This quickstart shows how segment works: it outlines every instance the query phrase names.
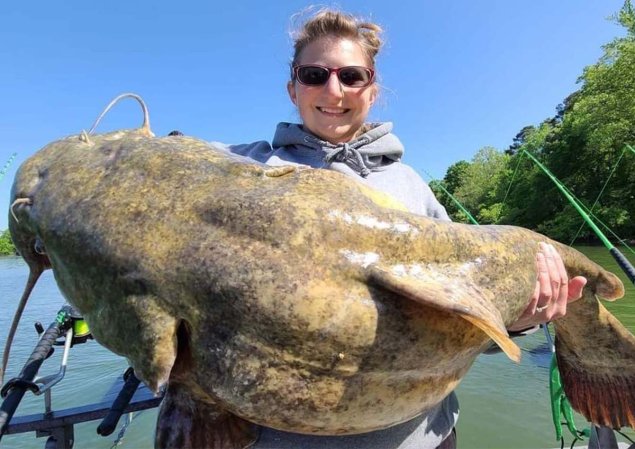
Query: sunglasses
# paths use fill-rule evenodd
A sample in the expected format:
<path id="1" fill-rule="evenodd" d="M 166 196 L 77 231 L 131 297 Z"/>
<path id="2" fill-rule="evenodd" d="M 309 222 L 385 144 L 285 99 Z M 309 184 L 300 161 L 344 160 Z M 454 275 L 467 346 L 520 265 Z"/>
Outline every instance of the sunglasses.
<path id="1" fill-rule="evenodd" d="M 293 67 L 293 79 L 295 79 L 300 83 L 307 86 L 320 86 L 326 84 L 332 72 L 336 74 L 340 83 L 345 86 L 359 88 L 365 87 L 371 84 L 374 79 L 374 70 L 360 66 L 349 66 L 337 68 L 331 68 L 318 65 L 299 65 Z"/>

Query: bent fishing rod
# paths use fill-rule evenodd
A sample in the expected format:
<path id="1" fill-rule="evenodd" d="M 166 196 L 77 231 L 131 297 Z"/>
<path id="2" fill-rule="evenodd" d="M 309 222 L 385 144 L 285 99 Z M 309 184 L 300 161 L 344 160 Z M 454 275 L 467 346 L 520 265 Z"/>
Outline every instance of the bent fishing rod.
<path id="1" fill-rule="evenodd" d="M 579 203 L 554 175 L 536 158 L 526 150 L 521 151 L 525 154 L 546 174 L 591 228 L 596 235 L 603 243 L 617 263 L 620 268 L 626 275 L 631 282 L 635 285 L 635 268 L 619 249 L 613 245 L 613 244 L 599 228 L 585 211 Z"/>

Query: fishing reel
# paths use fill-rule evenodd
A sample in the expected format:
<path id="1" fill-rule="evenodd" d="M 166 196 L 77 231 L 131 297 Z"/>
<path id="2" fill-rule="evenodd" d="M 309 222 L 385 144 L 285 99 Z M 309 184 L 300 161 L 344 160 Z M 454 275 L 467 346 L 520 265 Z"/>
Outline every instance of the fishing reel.
<path id="1" fill-rule="evenodd" d="M 77 309 L 72 306 L 67 304 L 62 307 L 56 316 L 56 320 L 62 329 L 70 330 L 72 331 L 70 345 L 71 348 L 76 344 L 84 343 L 88 340 L 93 338 L 90 328 Z M 44 333 L 44 328 L 41 322 L 36 322 L 35 326 L 36 331 L 40 337 Z M 66 346 L 66 339 L 59 341 L 55 341 L 54 346 Z M 68 334 L 64 337 L 68 339 Z M 49 356 L 53 353 L 52 349 Z"/>
<path id="2" fill-rule="evenodd" d="M 56 325 L 59 330 L 58 337 L 53 340 L 49 351 L 44 358 L 49 358 L 54 352 L 54 346 L 63 346 L 64 350 L 60 368 L 58 372 L 52 375 L 36 378 L 32 382 L 36 388 L 31 389 L 35 395 L 40 395 L 46 393 L 45 400 L 46 410 L 50 411 L 50 391 L 51 387 L 58 383 L 64 378 L 66 370 L 69 352 L 70 348 L 77 344 L 85 343 L 88 340 L 93 338 L 91 333 L 89 327 L 77 309 L 70 305 L 65 304 L 58 312 L 52 325 Z M 44 331 L 42 324 L 36 321 L 35 326 L 36 330 L 41 338 Z M 63 334 L 63 339 L 59 339 Z"/>
<path id="3" fill-rule="evenodd" d="M 4 399 L 14 387 L 19 387 L 25 390 L 31 390 L 36 396 L 46 393 L 45 400 L 47 411 L 50 411 L 50 389 L 64 378 L 66 370 L 69 351 L 73 345 L 84 343 L 88 340 L 93 338 L 89 327 L 77 309 L 69 305 L 64 305 L 58 312 L 55 319 L 46 331 L 40 322 L 35 322 L 35 328 L 40 340 L 34 351 L 32 358 L 39 360 L 38 366 L 54 353 L 54 346 L 65 346 L 59 371 L 52 375 L 35 378 L 37 371 L 25 376 L 24 368 L 19 377 L 9 380 L 2 388 L 0 395 Z M 57 339 L 63 335 L 62 341 Z"/>

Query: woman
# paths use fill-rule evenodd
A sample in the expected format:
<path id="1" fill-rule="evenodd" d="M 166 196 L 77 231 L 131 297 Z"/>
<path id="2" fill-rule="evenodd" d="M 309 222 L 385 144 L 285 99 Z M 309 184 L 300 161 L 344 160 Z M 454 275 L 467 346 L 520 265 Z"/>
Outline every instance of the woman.
<path id="1" fill-rule="evenodd" d="M 449 221 L 449 217 L 426 184 L 412 168 L 400 162 L 404 148 L 392 131 L 392 123 L 366 124 L 367 115 L 378 94 L 375 67 L 375 58 L 381 46 L 380 27 L 338 11 L 323 10 L 308 20 L 295 38 L 295 50 L 291 66 L 291 78 L 287 85 L 288 94 L 301 116 L 302 124 L 279 123 L 271 145 L 265 142 L 228 147 L 232 151 L 271 165 L 299 164 L 339 171 L 393 196 L 414 213 Z M 458 402 L 452 393 L 435 408 L 407 422 L 386 429 L 361 435 L 330 437 L 300 435 L 263 428 L 260 438 L 254 447 L 259 449 L 364 448 L 456 448 L 455 426 L 458 416 Z M 527 309 L 509 331 L 519 331 L 565 315 L 567 302 L 579 298 L 586 279 L 578 277 L 569 281 L 560 257 L 551 245 L 543 245 L 537 257 L 538 278 L 534 295 L 528 299 Z"/>

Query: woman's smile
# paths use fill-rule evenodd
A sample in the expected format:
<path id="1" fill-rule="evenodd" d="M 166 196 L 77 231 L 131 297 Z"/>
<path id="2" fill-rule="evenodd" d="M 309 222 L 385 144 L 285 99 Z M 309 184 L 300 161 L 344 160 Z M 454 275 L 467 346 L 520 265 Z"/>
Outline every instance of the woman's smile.
<path id="1" fill-rule="evenodd" d="M 338 116 L 338 117 L 343 115 L 350 111 L 350 109 L 348 108 L 326 107 L 322 107 L 318 106 L 317 109 L 321 112 L 328 116 Z"/>

